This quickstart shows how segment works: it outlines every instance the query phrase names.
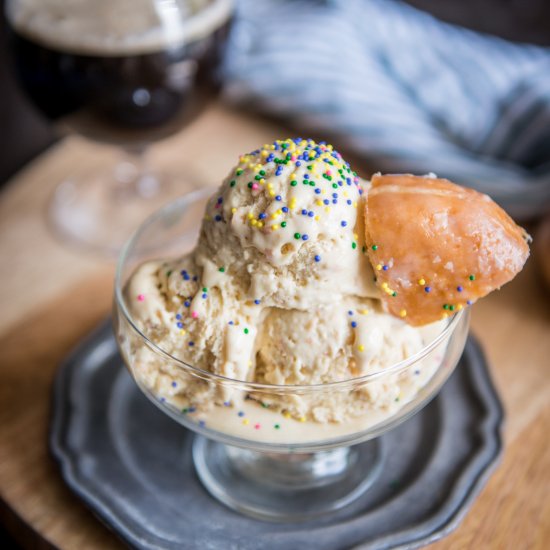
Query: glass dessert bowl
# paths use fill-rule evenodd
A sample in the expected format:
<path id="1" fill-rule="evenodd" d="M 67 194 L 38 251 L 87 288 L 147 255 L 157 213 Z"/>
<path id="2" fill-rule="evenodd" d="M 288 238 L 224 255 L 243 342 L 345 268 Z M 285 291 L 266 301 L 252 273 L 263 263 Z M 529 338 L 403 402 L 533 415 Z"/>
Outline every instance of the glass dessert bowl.
<path id="1" fill-rule="evenodd" d="M 137 267 L 148 261 L 179 256 L 194 245 L 209 192 L 202 191 L 187 195 L 171 203 L 146 220 L 123 249 L 117 269 L 114 308 L 115 333 L 121 353 L 129 371 L 144 394 L 160 409 L 185 427 L 196 432 L 193 448 L 193 457 L 197 474 L 206 488 L 214 497 L 235 510 L 259 518 L 280 521 L 302 520 L 342 508 L 361 496 L 375 481 L 384 464 L 383 444 L 378 438 L 423 408 L 437 393 L 456 367 L 463 350 L 468 332 L 469 308 L 427 327 L 423 333 L 423 346 L 402 360 L 380 366 L 363 375 L 328 383 L 298 384 L 280 384 L 252 382 L 217 374 L 191 364 L 160 346 L 140 327 L 133 314 L 131 301 L 137 300 L 147 307 L 148 293 L 134 295 L 126 291 Z M 248 328 L 239 326 L 231 328 L 247 334 Z M 366 312 L 349 310 L 350 317 Z M 185 331 L 176 314 L 175 321 Z"/>

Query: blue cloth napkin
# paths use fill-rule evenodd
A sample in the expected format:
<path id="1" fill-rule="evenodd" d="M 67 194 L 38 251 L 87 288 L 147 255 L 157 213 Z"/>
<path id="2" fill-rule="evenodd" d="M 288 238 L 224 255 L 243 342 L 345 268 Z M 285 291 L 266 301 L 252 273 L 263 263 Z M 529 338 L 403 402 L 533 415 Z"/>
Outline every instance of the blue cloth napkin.
<path id="1" fill-rule="evenodd" d="M 429 15 L 396 0 L 240 0 L 226 56 L 224 95 L 228 100 L 288 119 L 295 128 L 331 138 L 336 146 L 352 150 L 368 160 L 375 170 L 422 174 L 432 172 L 490 194 L 514 215 L 521 218 L 537 215 L 550 208 L 550 48 L 516 44 L 441 22 Z"/>

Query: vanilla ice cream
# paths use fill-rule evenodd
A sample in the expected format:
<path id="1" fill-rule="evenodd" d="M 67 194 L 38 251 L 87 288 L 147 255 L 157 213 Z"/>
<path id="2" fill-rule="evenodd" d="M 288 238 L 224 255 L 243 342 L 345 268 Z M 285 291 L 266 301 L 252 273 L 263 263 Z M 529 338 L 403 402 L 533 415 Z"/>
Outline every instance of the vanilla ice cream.
<path id="1" fill-rule="evenodd" d="M 365 250 L 362 196 L 368 182 L 361 181 L 337 152 L 329 145 L 304 139 L 277 141 L 241 157 L 207 205 L 198 243 L 194 251 L 182 258 L 146 263 L 139 267 L 125 289 L 133 320 L 148 338 L 167 353 L 196 368 L 241 381 L 281 385 L 316 385 L 348 380 L 382 370 L 419 352 L 442 328 L 438 325 L 416 329 L 382 311 L 374 274 Z M 432 359 L 413 371 L 409 369 L 352 390 L 293 394 L 273 392 L 236 392 L 194 375 L 174 364 L 162 363 L 149 349 L 132 349 L 131 367 L 139 383 L 161 399 L 197 416 L 210 427 L 241 435 L 251 417 L 291 423 L 324 426 L 324 433 L 342 433 L 348 423 L 363 428 L 383 420 L 416 396 L 439 365 Z"/>

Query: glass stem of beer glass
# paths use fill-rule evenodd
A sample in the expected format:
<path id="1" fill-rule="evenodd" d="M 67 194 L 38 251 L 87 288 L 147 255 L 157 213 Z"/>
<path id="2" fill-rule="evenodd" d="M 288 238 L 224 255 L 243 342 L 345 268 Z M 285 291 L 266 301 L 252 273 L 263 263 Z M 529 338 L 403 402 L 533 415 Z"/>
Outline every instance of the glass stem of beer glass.
<path id="1" fill-rule="evenodd" d="M 161 185 L 159 179 L 152 171 L 147 156 L 147 150 L 146 146 L 137 145 L 135 146 L 127 146 L 123 148 L 125 154 L 123 159 L 118 164 L 115 169 L 115 182 L 114 191 L 116 200 L 125 200 L 138 197 L 146 199 L 151 198 L 159 193 Z"/>

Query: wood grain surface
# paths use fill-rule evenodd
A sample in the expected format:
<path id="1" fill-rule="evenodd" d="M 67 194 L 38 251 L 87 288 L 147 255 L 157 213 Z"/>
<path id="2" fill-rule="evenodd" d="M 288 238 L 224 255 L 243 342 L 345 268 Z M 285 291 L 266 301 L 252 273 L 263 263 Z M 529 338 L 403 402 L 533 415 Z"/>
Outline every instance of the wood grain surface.
<path id="1" fill-rule="evenodd" d="M 0 477 L 1 517 L 15 514 L 28 529 L 25 546 L 50 545 L 64 549 L 122 549 L 122 545 L 64 485 L 47 446 L 51 388 L 55 372 L 64 356 L 110 311 L 114 264 L 101 258 L 83 255 L 57 242 L 46 227 L 44 215 L 47 201 L 57 181 L 88 166 L 106 164 L 114 157 L 112 151 L 70 137 L 20 172 L 0 196 L 0 302 L 2 306 L 0 321 Z M 435 549 L 490 548 L 501 549 L 550 548 L 550 363 L 550 301 L 531 259 L 518 279 L 474 306 L 472 329 L 480 340 L 490 361 L 492 374 L 506 407 L 505 450 L 502 463 L 458 529 L 451 535 L 431 546 Z M 219 182 L 240 153 L 289 132 L 283 128 L 215 105 L 185 131 L 155 147 L 151 160 L 205 186 Z"/>

